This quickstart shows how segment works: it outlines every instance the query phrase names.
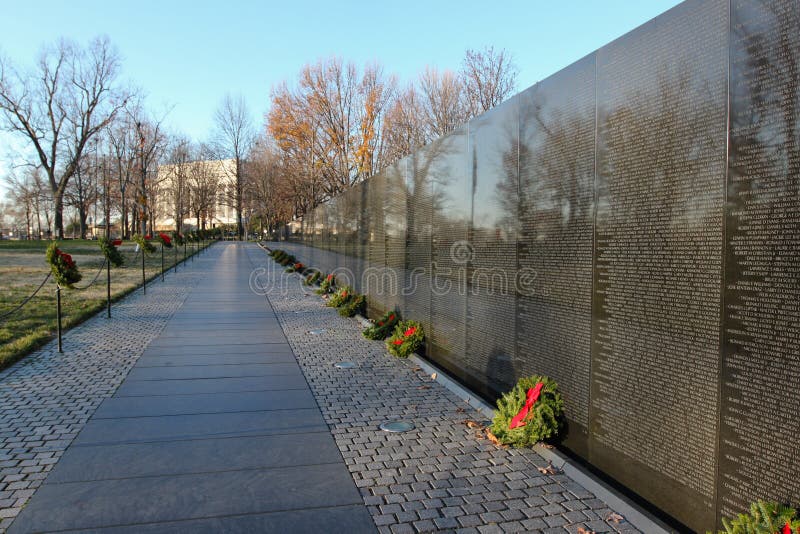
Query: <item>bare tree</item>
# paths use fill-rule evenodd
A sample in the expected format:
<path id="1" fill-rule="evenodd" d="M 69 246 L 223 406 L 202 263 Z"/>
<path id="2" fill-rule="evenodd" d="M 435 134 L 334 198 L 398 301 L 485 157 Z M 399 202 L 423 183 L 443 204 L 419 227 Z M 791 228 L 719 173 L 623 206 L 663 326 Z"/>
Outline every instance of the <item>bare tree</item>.
<path id="1" fill-rule="evenodd" d="M 410 85 L 406 90 L 399 94 L 388 109 L 383 125 L 383 138 L 385 154 L 384 161 L 388 165 L 408 155 L 428 142 L 421 99 L 418 92 L 414 86 Z"/>
<path id="2" fill-rule="evenodd" d="M 97 182 L 96 155 L 93 162 L 89 157 L 82 157 L 77 167 L 73 178 L 68 185 L 65 191 L 65 203 L 74 208 L 77 212 L 81 239 L 86 239 L 88 226 L 87 221 L 91 207 L 97 200 L 98 186 Z"/>
<path id="3" fill-rule="evenodd" d="M 119 69 L 118 55 L 107 38 L 95 38 L 85 49 L 65 40 L 44 50 L 35 69 L 30 73 L 17 70 L 6 58 L 0 58 L 0 111 L 5 129 L 27 139 L 36 153 L 36 158 L 46 174 L 53 196 L 57 237 L 63 237 L 63 198 L 68 183 L 77 171 L 80 160 L 89 141 L 110 123 L 129 98 L 128 93 L 115 87 Z"/>
<path id="4" fill-rule="evenodd" d="M 213 157 L 208 147 L 201 147 L 194 150 L 194 161 L 188 166 L 187 184 L 189 195 L 189 210 L 196 219 L 197 229 L 205 229 L 207 223 L 214 215 L 219 184 L 216 162 L 209 160 Z"/>
<path id="5" fill-rule="evenodd" d="M 27 225 L 31 234 L 36 227 L 36 238 L 40 239 L 49 233 L 50 218 L 48 200 L 47 189 L 40 167 L 29 166 L 25 168 L 21 177 L 13 173 L 5 178 L 8 189 L 8 198 L 16 205 L 19 213 L 24 213 Z M 42 215 L 45 220 L 45 231 L 42 225 Z"/>
<path id="6" fill-rule="evenodd" d="M 9 187 L 9 197 L 12 203 L 17 225 L 22 221 L 25 228 L 25 238 L 29 240 L 32 239 L 31 234 L 33 230 L 33 220 L 35 209 L 35 199 L 38 194 L 34 189 L 30 181 L 26 178 L 16 178 L 13 175 L 6 180 Z"/>
<path id="7" fill-rule="evenodd" d="M 215 114 L 216 131 L 215 136 L 215 145 L 220 158 L 234 159 L 233 177 L 234 183 L 233 206 L 236 210 L 237 226 L 237 237 L 242 240 L 244 231 L 243 220 L 243 205 L 244 169 L 245 161 L 255 139 L 253 122 L 247 105 L 242 95 L 235 97 L 227 94 L 221 102 Z"/>
<path id="8" fill-rule="evenodd" d="M 123 238 L 129 238 L 131 234 L 129 222 L 129 188 L 135 181 L 134 172 L 136 168 L 138 142 L 136 141 L 135 122 L 131 113 L 121 113 L 108 127 L 106 131 L 110 152 L 112 174 L 116 177 L 116 192 L 119 196 L 119 205 L 121 218 L 120 223 Z"/>
<path id="9" fill-rule="evenodd" d="M 518 70 L 512 59 L 511 54 L 504 50 L 495 51 L 494 47 L 490 46 L 480 50 L 467 49 L 463 60 L 461 74 L 464 85 L 464 95 L 468 112 L 471 117 L 479 115 L 495 107 L 506 99 L 515 89 Z"/>
<path id="10" fill-rule="evenodd" d="M 168 198 L 167 209 L 174 221 L 176 232 L 182 232 L 183 219 L 189 214 L 189 179 L 192 166 L 196 164 L 192 159 L 191 146 L 189 140 L 179 136 L 173 140 L 168 159 L 168 163 L 161 168 L 159 172 L 163 170 L 164 176 L 163 189 Z"/>
<path id="11" fill-rule="evenodd" d="M 464 85 L 458 74 L 448 70 L 440 73 L 435 67 L 427 67 L 420 77 L 419 81 L 420 93 L 422 97 L 422 108 L 427 131 L 428 141 L 445 135 L 469 120 L 469 111 L 465 105 L 464 92 Z"/>
<path id="12" fill-rule="evenodd" d="M 167 139 L 163 131 L 163 123 L 166 117 L 166 113 L 159 119 L 153 118 L 144 109 L 142 102 L 138 102 L 134 105 L 125 109 L 129 116 L 127 124 L 134 128 L 135 148 L 134 171 L 133 169 L 136 197 L 136 206 L 138 211 L 134 213 L 135 222 L 138 223 L 138 231 L 143 234 L 152 233 L 156 208 L 154 201 L 158 183 L 157 166 L 167 147 Z"/>

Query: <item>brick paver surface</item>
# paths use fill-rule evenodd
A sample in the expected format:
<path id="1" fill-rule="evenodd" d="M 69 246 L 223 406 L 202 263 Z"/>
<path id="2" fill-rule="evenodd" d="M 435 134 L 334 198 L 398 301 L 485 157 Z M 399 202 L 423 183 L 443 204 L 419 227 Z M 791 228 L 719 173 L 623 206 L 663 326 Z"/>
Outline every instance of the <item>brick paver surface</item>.
<path id="1" fill-rule="evenodd" d="M 638 532 L 629 522 L 608 520 L 613 511 L 605 503 L 564 474 L 542 474 L 537 468 L 548 464 L 532 450 L 499 449 L 463 423 L 467 419 L 482 421 L 481 415 L 410 362 L 391 357 L 380 342 L 365 340 L 360 334 L 361 328 L 356 320 L 341 318 L 333 309 L 324 307 L 320 298 L 301 284 L 298 274 L 287 274 L 254 245 L 248 250 L 256 270 L 252 280 L 266 292 L 309 383 L 379 531 L 390 533 L 453 530 L 460 532 L 577 532 L 581 528 L 591 532 Z M 417 429 L 403 434 L 384 433 L 377 428 L 383 421 L 400 419 L 412 421 Z M 358 368 L 346 370 L 333 367 L 339 361 L 354 361 Z"/>
<path id="2" fill-rule="evenodd" d="M 160 280 L 149 283 L 147 296 L 139 290 L 113 306 L 111 320 L 102 313 L 63 335 L 64 354 L 59 354 L 54 341 L 0 373 L 0 533 L 5 532 L 101 402 L 113 393 L 151 340 L 158 336 L 170 316 L 182 303 L 200 279 L 202 272 L 199 261 L 190 261 L 184 266 L 179 266 L 177 274 L 170 270 L 163 284 Z M 64 291 L 64 299 L 80 299 L 80 293 L 76 291 Z"/>

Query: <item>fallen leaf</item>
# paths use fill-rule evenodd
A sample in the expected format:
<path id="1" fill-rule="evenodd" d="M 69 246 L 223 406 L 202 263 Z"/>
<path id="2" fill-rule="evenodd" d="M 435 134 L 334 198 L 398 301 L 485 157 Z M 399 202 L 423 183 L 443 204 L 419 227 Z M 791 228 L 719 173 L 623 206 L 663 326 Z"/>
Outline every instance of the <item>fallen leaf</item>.
<path id="1" fill-rule="evenodd" d="M 577 532 L 577 534 L 596 534 L 596 532 L 592 530 L 587 529 L 580 527 L 578 527 Z"/>
<path id="2" fill-rule="evenodd" d="M 554 446 L 550 444 L 542 443 L 538 444 L 543 448 L 550 449 L 554 449 Z"/>
<path id="3" fill-rule="evenodd" d="M 425 385 L 421 385 L 423 386 L 420 386 L 416 389 L 423 390 L 430 389 L 431 386 Z"/>
<path id="4" fill-rule="evenodd" d="M 417 366 L 413 368 L 412 369 L 413 372 L 417 372 L 422 371 L 422 368 L 421 368 Z"/>
<path id="5" fill-rule="evenodd" d="M 497 438 L 491 431 L 488 427 L 484 429 L 486 436 L 486 438 L 490 441 L 495 445 L 502 448 L 506 448 L 506 446 L 500 442 L 498 438 Z"/>
<path id="6" fill-rule="evenodd" d="M 550 461 L 546 467 L 538 467 L 537 465 L 537 470 L 542 474 L 549 475 L 553 475 L 558 474 L 562 472 L 559 468 L 556 468 Z"/>
<path id="7" fill-rule="evenodd" d="M 623 522 L 625 518 L 621 515 L 617 513 L 613 512 L 610 512 L 606 518 L 607 523 L 608 522 L 618 523 Z"/>
<path id="8" fill-rule="evenodd" d="M 465 411 L 465 409 L 461 407 L 458 407 L 456 410 L 457 413 L 464 413 Z"/>
<path id="9" fill-rule="evenodd" d="M 473 429 L 481 429 L 485 428 L 479 423 L 473 420 L 465 420 L 461 422 L 466 425 L 468 428 Z"/>
<path id="10" fill-rule="evenodd" d="M 438 375 L 435 372 L 431 374 L 431 378 L 432 380 L 436 380 Z"/>

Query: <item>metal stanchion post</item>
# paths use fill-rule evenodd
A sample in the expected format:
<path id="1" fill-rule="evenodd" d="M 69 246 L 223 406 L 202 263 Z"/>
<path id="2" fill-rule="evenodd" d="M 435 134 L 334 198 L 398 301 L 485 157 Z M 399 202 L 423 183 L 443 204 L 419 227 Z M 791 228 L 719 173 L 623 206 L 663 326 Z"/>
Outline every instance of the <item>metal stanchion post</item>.
<path id="1" fill-rule="evenodd" d="M 61 293 L 61 289 L 58 284 L 56 289 L 57 309 L 57 340 L 58 352 L 63 354 L 62 335 L 62 316 Z"/>
<path id="2" fill-rule="evenodd" d="M 107 277 L 107 318 L 111 318 L 111 284 L 110 265 L 110 261 L 106 261 Z"/>

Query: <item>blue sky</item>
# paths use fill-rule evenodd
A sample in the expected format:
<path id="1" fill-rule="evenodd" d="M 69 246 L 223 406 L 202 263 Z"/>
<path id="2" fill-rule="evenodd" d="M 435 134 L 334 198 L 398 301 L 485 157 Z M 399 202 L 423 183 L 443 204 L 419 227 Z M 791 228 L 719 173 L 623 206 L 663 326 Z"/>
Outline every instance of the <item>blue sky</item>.
<path id="1" fill-rule="evenodd" d="M 413 80 L 426 65 L 457 69 L 466 49 L 491 45 L 511 51 L 519 68 L 518 90 L 524 89 L 679 3 L 674 0 L 600 0 L 494 2 L 480 1 L 439 2 L 435 1 L 254 1 L 150 0 L 126 1 L 0 0 L 0 51 L 19 64 L 31 64 L 43 44 L 65 36 L 84 43 L 97 34 L 107 34 L 122 54 L 124 77 L 144 89 L 153 110 L 173 109 L 166 119 L 172 130 L 203 141 L 211 131 L 213 112 L 225 92 L 244 94 L 259 125 L 268 108 L 270 87 L 283 80 L 293 81 L 303 64 L 334 55 L 357 62 L 379 61 L 403 83 Z"/>

